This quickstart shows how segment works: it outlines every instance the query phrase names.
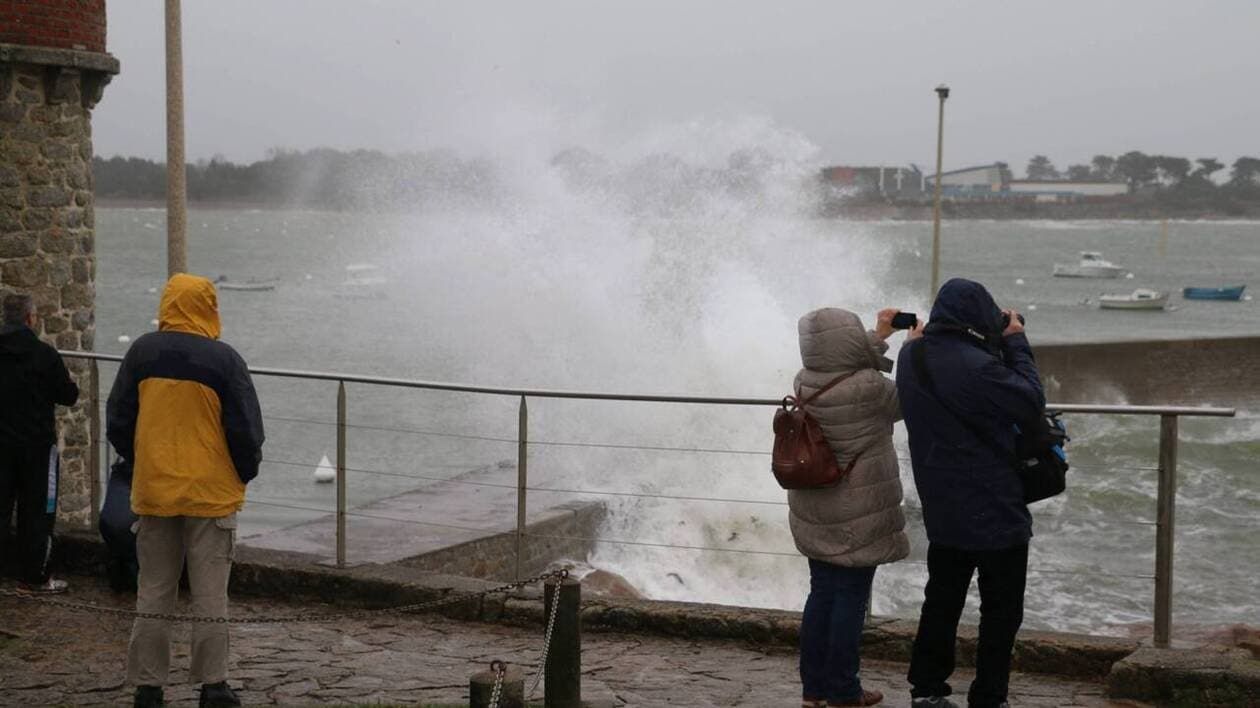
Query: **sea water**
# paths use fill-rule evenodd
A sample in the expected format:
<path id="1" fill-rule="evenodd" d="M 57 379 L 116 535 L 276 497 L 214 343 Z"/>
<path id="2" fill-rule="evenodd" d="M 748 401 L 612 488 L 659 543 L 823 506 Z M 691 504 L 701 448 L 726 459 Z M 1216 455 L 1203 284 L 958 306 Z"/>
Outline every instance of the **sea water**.
<path id="1" fill-rule="evenodd" d="M 796 319 L 811 308 L 833 305 L 855 310 L 869 323 L 881 306 L 927 312 L 930 222 L 852 222 L 813 218 L 816 150 L 797 135 L 757 125 L 682 125 L 578 163 L 555 164 L 543 150 L 500 160 L 501 190 L 476 208 L 433 201 L 401 213 L 350 213 L 281 209 L 193 209 L 188 217 L 189 264 L 202 275 L 279 281 L 275 291 L 220 293 L 224 337 L 254 365 L 508 386 L 623 392 L 779 398 L 799 367 Z M 531 508 L 581 498 L 601 499 L 611 511 L 589 562 L 623 575 L 650 597 L 800 609 L 809 575 L 788 534 L 784 496 L 767 471 L 770 408 L 532 399 L 530 405 L 531 483 L 587 493 L 532 493 Z M 1147 222 L 947 221 L 942 231 L 943 275 L 982 280 L 1002 304 L 1026 312 L 1033 343 L 1260 334 L 1260 309 L 1253 303 L 1174 302 L 1174 311 L 1125 313 L 1098 310 L 1095 298 L 1104 291 L 1243 283 L 1260 270 L 1260 222 L 1171 222 L 1162 246 L 1159 224 Z M 1123 634 L 1152 616 L 1157 419 L 1070 415 L 1073 469 L 1067 494 L 1036 506 L 1026 626 Z M 1245 410 L 1237 420 L 1183 420 L 1178 502 L 1175 607 L 1176 622 L 1258 622 L 1256 518 L 1260 518 L 1260 418 Z M 359 504 L 516 456 L 516 398 L 350 386 L 350 504 Z M 335 447 L 335 384 L 259 377 L 267 430 L 266 460 L 241 519 L 245 533 L 302 522 L 332 508 L 332 485 L 316 485 L 311 472 Z M 162 210 L 97 208 L 97 350 L 122 352 L 118 338 L 150 331 L 164 274 L 164 214 Z M 874 610 L 913 618 L 921 602 L 926 542 L 908 463 L 901 463 L 913 555 L 876 575 Z M 1053 264 L 1074 262 L 1080 250 L 1097 250 L 1135 275 L 1113 281 L 1055 279 Z M 101 385 L 108 387 L 115 369 L 104 366 Z M 904 430 L 898 425 L 895 439 L 904 458 Z"/>

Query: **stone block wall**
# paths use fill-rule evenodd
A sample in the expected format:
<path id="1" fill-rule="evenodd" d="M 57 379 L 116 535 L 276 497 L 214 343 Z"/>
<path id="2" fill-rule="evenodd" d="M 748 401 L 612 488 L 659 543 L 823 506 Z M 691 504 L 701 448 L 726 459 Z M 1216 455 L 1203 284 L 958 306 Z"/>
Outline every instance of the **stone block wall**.
<path id="1" fill-rule="evenodd" d="M 118 64 L 112 57 L 67 50 L 54 50 L 0 45 L 0 294 L 19 292 L 33 295 L 39 319 L 38 334 L 48 343 L 65 350 L 92 350 L 94 343 L 95 253 L 90 112 Z M 62 522 L 75 527 L 88 526 L 92 517 L 95 479 L 92 414 L 95 388 L 90 365 L 82 360 L 66 360 L 82 392 L 78 404 L 59 415 L 59 445 L 62 450 L 62 479 L 58 513 Z"/>
<path id="2" fill-rule="evenodd" d="M 1260 337 L 1219 337 L 1178 340 L 1106 342 L 1071 344 L 1033 344 L 1034 355 L 1046 387 L 1047 398 L 1057 403 L 1121 403 L 1155 405 L 1214 405 L 1252 409 L 1260 398 Z"/>
<path id="3" fill-rule="evenodd" d="M 593 541 L 606 515 L 606 507 L 600 502 L 574 502 L 549 509 L 527 525 L 522 564 L 522 576 L 532 576 L 541 573 L 552 563 L 562 559 L 585 560 L 593 548 Z M 399 565 L 451 575 L 497 580 L 513 580 L 515 575 L 515 531 L 489 536 L 427 554 L 399 561 Z"/>

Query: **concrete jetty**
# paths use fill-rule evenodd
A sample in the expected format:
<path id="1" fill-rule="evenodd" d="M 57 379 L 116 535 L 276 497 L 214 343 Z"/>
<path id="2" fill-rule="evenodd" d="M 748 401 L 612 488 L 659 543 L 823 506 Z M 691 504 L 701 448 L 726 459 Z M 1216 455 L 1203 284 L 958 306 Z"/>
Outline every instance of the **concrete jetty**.
<path id="1" fill-rule="evenodd" d="M 347 509 L 346 561 L 348 565 L 398 563 L 415 568 L 485 579 L 513 579 L 515 572 L 516 485 L 518 476 L 513 464 L 485 466 L 411 491 Z M 557 558 L 586 558 L 605 510 L 599 502 L 575 501 L 546 507 L 538 505 L 528 511 L 522 574 L 533 575 Z M 331 564 L 336 549 L 336 515 L 328 514 L 314 520 L 245 537 L 240 545 L 258 549 L 306 554 Z"/>

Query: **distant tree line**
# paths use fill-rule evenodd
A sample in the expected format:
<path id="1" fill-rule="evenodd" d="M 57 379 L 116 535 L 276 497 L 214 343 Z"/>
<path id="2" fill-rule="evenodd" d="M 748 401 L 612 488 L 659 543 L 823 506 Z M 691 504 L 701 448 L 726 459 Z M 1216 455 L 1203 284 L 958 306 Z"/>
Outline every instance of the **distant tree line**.
<path id="1" fill-rule="evenodd" d="M 323 148 L 306 151 L 270 150 L 266 159 L 247 164 L 236 164 L 219 157 L 187 165 L 187 188 L 190 201 L 230 202 L 321 207 L 343 209 L 407 206 L 413 207 L 442 202 L 473 202 L 493 196 L 497 179 L 492 166 L 486 161 L 462 158 L 446 150 L 392 155 L 370 150 L 341 151 Z M 166 192 L 166 163 L 139 158 L 117 156 L 92 160 L 97 196 L 103 198 L 143 200 L 164 200 Z"/>
<path id="2" fill-rule="evenodd" d="M 1031 158 L 1025 171 L 1029 180 L 1054 180 L 1127 182 L 1132 193 L 1147 188 L 1185 190 L 1202 193 L 1220 189 L 1233 191 L 1238 196 L 1260 197 L 1260 158 L 1243 156 L 1234 161 L 1227 181 L 1219 185 L 1213 176 L 1227 166 L 1215 158 L 1207 157 L 1194 160 L 1182 157 L 1146 154 L 1139 151 L 1131 151 L 1118 156 L 1095 155 L 1089 164 L 1073 164 L 1061 173 L 1047 156 L 1037 155 Z"/>

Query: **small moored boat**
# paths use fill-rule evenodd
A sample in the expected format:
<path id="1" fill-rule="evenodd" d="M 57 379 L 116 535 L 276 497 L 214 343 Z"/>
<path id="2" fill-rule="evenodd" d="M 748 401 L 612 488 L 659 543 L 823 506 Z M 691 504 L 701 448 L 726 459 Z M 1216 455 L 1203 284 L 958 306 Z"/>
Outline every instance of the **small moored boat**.
<path id="1" fill-rule="evenodd" d="M 255 280 L 245 281 L 231 281 L 221 275 L 215 282 L 216 287 L 220 290 L 239 291 L 267 291 L 274 290 L 277 284 L 276 280 L 262 281 Z"/>
<path id="2" fill-rule="evenodd" d="M 1223 287 L 1184 287 L 1183 294 L 1184 299 L 1238 301 L 1242 299 L 1246 285 Z"/>
<path id="3" fill-rule="evenodd" d="M 1165 310 L 1170 293 L 1140 288 L 1128 294 L 1104 294 L 1099 297 L 1099 306 L 1103 309 L 1149 310 Z"/>
<path id="4" fill-rule="evenodd" d="M 1118 278 L 1126 269 L 1103 259 L 1101 252 L 1083 251 L 1080 254 L 1080 263 L 1075 265 L 1054 264 L 1053 276 L 1058 277 L 1101 278 Z"/>

